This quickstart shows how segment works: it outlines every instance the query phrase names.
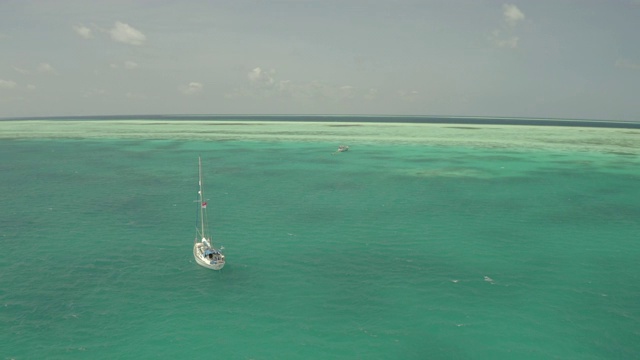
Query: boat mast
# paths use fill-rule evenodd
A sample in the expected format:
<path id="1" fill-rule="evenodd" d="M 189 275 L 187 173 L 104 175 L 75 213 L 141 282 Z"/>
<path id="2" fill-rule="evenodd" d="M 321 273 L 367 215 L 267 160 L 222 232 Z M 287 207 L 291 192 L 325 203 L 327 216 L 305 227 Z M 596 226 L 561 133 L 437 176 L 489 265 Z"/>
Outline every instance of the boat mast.
<path id="1" fill-rule="evenodd" d="M 201 158 L 199 155 L 199 201 L 200 211 L 201 233 L 201 237 L 206 238 L 205 234 L 204 213 L 204 208 L 203 201 L 204 197 L 203 193 L 202 176 L 202 167 Z"/>

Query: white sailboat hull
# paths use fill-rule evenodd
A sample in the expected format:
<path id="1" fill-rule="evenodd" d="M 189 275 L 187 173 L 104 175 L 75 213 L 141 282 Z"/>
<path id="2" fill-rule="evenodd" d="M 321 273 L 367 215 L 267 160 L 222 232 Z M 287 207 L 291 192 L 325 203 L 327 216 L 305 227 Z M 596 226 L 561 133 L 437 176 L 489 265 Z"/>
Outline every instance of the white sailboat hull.
<path id="1" fill-rule="evenodd" d="M 224 257 L 209 258 L 205 256 L 204 252 L 207 247 L 204 244 L 196 242 L 193 249 L 193 254 L 197 264 L 206 268 L 216 270 L 220 270 L 224 267 L 225 263 Z"/>

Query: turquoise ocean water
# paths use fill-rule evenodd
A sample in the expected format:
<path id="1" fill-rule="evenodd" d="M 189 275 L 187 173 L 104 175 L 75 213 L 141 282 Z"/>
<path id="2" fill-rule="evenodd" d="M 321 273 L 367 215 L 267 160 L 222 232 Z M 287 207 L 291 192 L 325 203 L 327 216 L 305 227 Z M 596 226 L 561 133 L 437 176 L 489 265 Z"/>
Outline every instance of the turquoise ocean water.
<path id="1" fill-rule="evenodd" d="M 227 359 L 633 359 L 640 355 L 640 145 L 630 145 L 626 138 L 640 139 L 640 131 L 625 129 L 598 139 L 603 130 L 566 146 L 517 146 L 504 139 L 504 146 L 481 146 L 484 133 L 459 127 L 456 142 L 383 141 L 401 135 L 378 133 L 378 139 L 359 137 L 360 129 L 347 128 L 350 152 L 333 154 L 339 143 L 323 137 L 257 139 L 225 133 L 223 139 L 166 135 L 162 123 L 134 136 L 127 135 L 15 136 L 0 126 L 0 217 L 0 359 L 222 358 Z M 202 155 L 214 242 L 224 246 L 228 263 L 220 273 L 197 266 L 191 254 L 196 219 L 197 155 Z M 244 124 L 243 132 L 263 132 L 258 125 Z M 601 143 L 624 147 L 625 151 L 612 151 Z M 574 130 L 555 128 L 547 131 L 565 134 Z"/>

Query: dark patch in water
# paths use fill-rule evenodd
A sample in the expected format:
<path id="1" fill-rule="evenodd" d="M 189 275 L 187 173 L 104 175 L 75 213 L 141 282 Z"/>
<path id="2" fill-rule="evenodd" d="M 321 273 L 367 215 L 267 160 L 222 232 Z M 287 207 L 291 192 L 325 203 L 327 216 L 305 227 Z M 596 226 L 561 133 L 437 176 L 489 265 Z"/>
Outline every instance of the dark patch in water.
<path id="1" fill-rule="evenodd" d="M 158 125 L 173 126 L 177 126 L 184 125 L 184 123 L 176 122 L 153 122 L 149 123 L 124 123 L 120 125 L 124 125 L 134 126 L 138 125 Z M 204 125 L 212 125 L 216 126 L 221 125 L 226 125 L 245 126 L 249 125 L 254 126 L 261 126 L 266 124 L 254 123 L 207 123 Z"/>
<path id="2" fill-rule="evenodd" d="M 254 123 L 209 123 L 206 125 L 228 125 L 241 126 L 245 126 L 249 125 L 254 126 L 262 126 L 266 124 Z"/>

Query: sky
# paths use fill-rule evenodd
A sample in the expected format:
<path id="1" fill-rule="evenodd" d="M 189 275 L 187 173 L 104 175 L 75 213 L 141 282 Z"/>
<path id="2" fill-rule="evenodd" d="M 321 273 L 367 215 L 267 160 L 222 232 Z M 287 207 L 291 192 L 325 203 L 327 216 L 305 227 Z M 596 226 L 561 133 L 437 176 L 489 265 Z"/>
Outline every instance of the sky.
<path id="1" fill-rule="evenodd" d="M 0 118 L 19 117 L 159 114 L 337 114 L 520 117 L 640 121 L 640 0 L 549 0 L 505 1 L 473 0 L 209 0 L 178 1 L 158 0 L 0 0 Z"/>

